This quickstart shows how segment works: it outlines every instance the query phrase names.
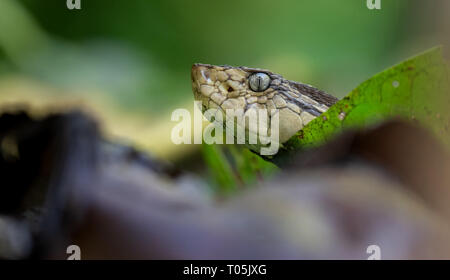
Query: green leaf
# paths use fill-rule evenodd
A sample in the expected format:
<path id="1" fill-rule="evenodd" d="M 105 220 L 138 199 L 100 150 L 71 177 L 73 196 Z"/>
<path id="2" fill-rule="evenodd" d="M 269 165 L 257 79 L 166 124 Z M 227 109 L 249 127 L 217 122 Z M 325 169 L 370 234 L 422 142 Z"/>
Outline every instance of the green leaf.
<path id="1" fill-rule="evenodd" d="M 262 181 L 266 178 L 271 175 L 279 169 L 272 163 L 267 161 L 266 161 L 259 156 L 243 146 L 239 145 L 228 146 L 229 150 L 232 160 L 236 176 L 238 177 L 240 183 L 244 186 L 253 183 L 257 181 Z"/>
<path id="2" fill-rule="evenodd" d="M 331 107 L 328 111 L 312 121 L 288 141 L 276 157 L 283 156 L 293 150 L 299 150 L 320 145 L 329 140 L 344 129 L 351 128 L 366 128 L 385 120 L 392 118 L 401 118 L 419 122 L 433 131 L 448 144 L 449 135 L 449 113 L 450 103 L 449 92 L 448 68 L 442 56 L 442 49 L 437 47 L 382 72 L 374 76 L 360 85 L 344 98 Z"/>
<path id="3" fill-rule="evenodd" d="M 219 145 L 209 145 L 204 143 L 202 146 L 202 150 L 203 158 L 208 168 L 211 185 L 215 187 L 215 192 L 222 194 L 227 194 L 233 191 L 237 187 L 237 182 L 232 170 L 230 163 L 229 163 Z"/>
<path id="4" fill-rule="evenodd" d="M 205 162 L 209 169 L 209 178 L 216 193 L 223 195 L 227 195 L 231 194 L 235 191 L 249 185 L 253 185 L 255 182 L 262 181 L 269 176 L 279 169 L 274 164 L 263 159 L 243 146 L 239 145 L 210 145 L 204 144 L 202 149 Z"/>

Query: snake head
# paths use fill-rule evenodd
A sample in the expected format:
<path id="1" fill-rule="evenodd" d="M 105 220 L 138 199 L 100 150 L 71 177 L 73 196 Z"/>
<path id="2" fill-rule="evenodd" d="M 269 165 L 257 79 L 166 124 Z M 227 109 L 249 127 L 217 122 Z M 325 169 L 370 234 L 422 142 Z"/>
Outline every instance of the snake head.
<path id="1" fill-rule="evenodd" d="M 216 108 L 229 109 L 242 109 L 246 110 L 250 107 L 266 108 L 267 98 L 270 94 L 274 92 L 273 86 L 280 82 L 281 76 L 275 74 L 267 70 L 261 69 L 243 67 L 219 66 L 197 63 L 192 66 L 191 76 L 192 80 L 192 86 L 195 99 L 202 102 L 204 109 Z"/>
<path id="2" fill-rule="evenodd" d="M 279 137 L 281 143 L 285 142 L 310 121 L 327 110 L 330 104 L 334 103 L 337 99 L 308 85 L 286 80 L 282 76 L 263 69 L 243 67 L 235 67 L 226 65 L 220 66 L 196 63 L 192 66 L 191 75 L 193 93 L 196 100 L 201 102 L 203 112 L 208 109 L 218 109 L 224 112 L 229 109 L 242 109 L 244 113 L 251 109 L 265 109 L 268 113 L 268 123 L 267 128 L 269 128 L 272 114 L 279 113 Z"/>

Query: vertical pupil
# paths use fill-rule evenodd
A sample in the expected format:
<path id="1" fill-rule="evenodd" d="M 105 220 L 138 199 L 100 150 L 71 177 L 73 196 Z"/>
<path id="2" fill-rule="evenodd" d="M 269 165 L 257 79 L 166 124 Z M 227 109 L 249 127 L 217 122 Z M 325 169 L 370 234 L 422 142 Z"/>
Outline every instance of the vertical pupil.
<path id="1" fill-rule="evenodd" d="M 251 76 L 249 82 L 251 88 L 255 91 L 263 91 L 268 88 L 268 83 L 270 83 L 270 79 L 269 78 L 266 74 L 262 73 L 256 73 Z"/>

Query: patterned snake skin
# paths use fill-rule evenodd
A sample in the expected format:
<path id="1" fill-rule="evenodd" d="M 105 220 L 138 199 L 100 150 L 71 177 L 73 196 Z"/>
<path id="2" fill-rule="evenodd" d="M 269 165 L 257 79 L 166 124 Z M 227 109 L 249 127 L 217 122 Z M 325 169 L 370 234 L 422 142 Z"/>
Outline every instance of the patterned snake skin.
<path id="1" fill-rule="evenodd" d="M 279 117 L 279 139 L 281 143 L 285 142 L 309 122 L 327 110 L 332 105 L 339 100 L 338 99 L 311 86 L 304 84 L 287 80 L 280 75 L 273 73 L 268 70 L 244 67 L 219 66 L 204 64 L 193 64 L 191 74 L 192 86 L 195 99 L 202 102 L 203 112 L 207 109 L 220 108 L 224 113 L 228 109 L 243 109 L 245 112 L 251 108 L 258 109 L 267 109 L 270 124 L 270 113 L 272 109 L 278 109 Z M 265 74 L 270 78 L 268 88 L 262 91 L 254 91 L 250 85 L 249 78 L 256 73 L 261 73 Z"/>

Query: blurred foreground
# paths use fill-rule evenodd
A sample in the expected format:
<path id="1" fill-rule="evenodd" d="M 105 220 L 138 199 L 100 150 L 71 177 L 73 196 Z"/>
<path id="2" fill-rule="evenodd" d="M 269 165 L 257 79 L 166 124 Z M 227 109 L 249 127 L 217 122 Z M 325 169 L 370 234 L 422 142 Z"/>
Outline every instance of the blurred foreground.
<path id="1" fill-rule="evenodd" d="M 0 173 L 4 174 L 0 196 L 0 257 L 6 259 L 51 258 L 67 258 L 66 248 L 73 243 L 81 247 L 81 259 L 115 258 L 151 259 L 367 259 L 366 249 L 371 245 L 380 246 L 382 259 L 450 258 L 450 174 L 450 159 L 445 149 L 421 127 L 401 121 L 393 121 L 363 133 L 348 132 L 325 146 L 293 157 L 280 174 L 271 178 L 257 188 L 247 189 L 236 196 L 225 198 L 212 196 L 205 182 L 191 174 L 177 170 L 132 148 L 103 140 L 95 121 L 81 113 L 55 113 L 39 119 L 30 117 L 26 112 L 14 111 L 0 116 L 0 134 L 1 152 Z"/>

